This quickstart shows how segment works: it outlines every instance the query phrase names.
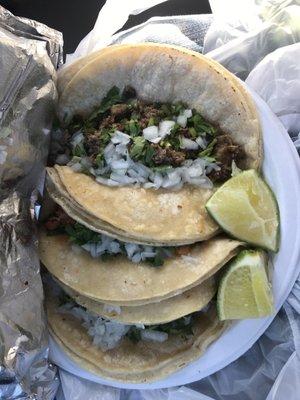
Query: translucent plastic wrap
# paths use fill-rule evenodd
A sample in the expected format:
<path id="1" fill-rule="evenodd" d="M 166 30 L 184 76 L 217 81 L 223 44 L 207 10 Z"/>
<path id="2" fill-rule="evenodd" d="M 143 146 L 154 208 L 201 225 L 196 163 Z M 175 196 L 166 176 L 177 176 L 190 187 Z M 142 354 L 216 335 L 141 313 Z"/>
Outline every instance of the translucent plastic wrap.
<path id="1" fill-rule="evenodd" d="M 300 151 L 300 84 L 300 42 L 296 44 L 284 47 L 277 50 L 265 57 L 263 61 L 256 66 L 249 75 L 246 81 L 268 104 L 273 111 L 279 118 L 287 130 L 294 141 L 296 148 Z"/>
<path id="2" fill-rule="evenodd" d="M 204 51 L 217 60 L 234 73 L 244 79 L 248 76 L 247 83 L 261 95 L 279 117 L 295 141 L 296 146 L 300 145 L 299 128 L 300 124 L 299 113 L 300 108 L 299 99 L 300 72 L 299 59 L 299 45 L 294 43 L 298 42 L 300 37 L 300 3 L 295 1 L 225 1 L 211 1 L 215 19 L 206 36 L 206 32 L 212 20 L 209 16 L 191 16 L 155 18 L 139 26 L 112 36 L 111 26 L 108 35 L 100 23 L 104 14 L 100 13 L 94 30 L 81 43 L 76 51 L 67 61 L 71 61 L 107 44 L 153 41 L 177 44 L 200 52 L 204 43 Z M 77 378 L 61 370 L 62 389 L 58 400 L 80 400 L 84 399 L 127 400 L 263 400 L 295 400 L 299 398 L 300 344 L 300 283 L 299 278 L 286 302 L 267 330 L 249 351 L 237 360 L 213 375 L 186 387 L 146 391 L 129 391 L 113 389 Z M 104 15 L 113 17 L 117 11 L 113 7 L 114 1 L 107 1 Z M 129 5 L 119 10 L 120 15 L 118 21 L 126 21 L 130 9 Z M 149 2 L 139 1 L 139 8 L 149 7 Z"/>
<path id="3" fill-rule="evenodd" d="M 204 45 L 204 53 L 215 59 L 240 78 L 245 79 L 253 68 L 267 55 L 278 48 L 299 42 L 300 38 L 300 4 L 298 0 L 289 0 L 285 1 L 275 0 L 260 0 L 256 1 L 252 0 L 241 1 L 237 0 L 229 0 L 225 2 L 221 0 L 212 0 L 210 1 L 214 16 L 214 22 L 211 26 L 205 38 Z"/>

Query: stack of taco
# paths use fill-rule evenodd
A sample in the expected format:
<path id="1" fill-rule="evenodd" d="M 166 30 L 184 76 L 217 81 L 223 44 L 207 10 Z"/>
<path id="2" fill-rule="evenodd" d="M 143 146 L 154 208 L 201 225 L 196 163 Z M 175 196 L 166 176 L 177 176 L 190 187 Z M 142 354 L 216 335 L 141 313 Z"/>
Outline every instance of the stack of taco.
<path id="1" fill-rule="evenodd" d="M 227 325 L 217 318 L 215 296 L 219 277 L 228 261 L 238 254 L 244 243 L 225 236 L 206 211 L 205 204 L 220 185 L 231 177 L 233 168 L 259 169 L 262 161 L 260 124 L 251 98 L 237 79 L 217 63 L 199 54 L 181 48 L 149 43 L 145 44 L 112 46 L 81 59 L 62 70 L 58 78 L 59 103 L 58 110 L 59 123 L 54 130 L 46 182 L 46 187 L 50 200 L 44 203 L 39 234 L 40 259 L 54 279 L 45 292 L 49 327 L 52 336 L 69 356 L 84 368 L 109 379 L 130 382 L 147 382 L 162 378 L 198 358 L 212 342 L 220 336 Z"/>

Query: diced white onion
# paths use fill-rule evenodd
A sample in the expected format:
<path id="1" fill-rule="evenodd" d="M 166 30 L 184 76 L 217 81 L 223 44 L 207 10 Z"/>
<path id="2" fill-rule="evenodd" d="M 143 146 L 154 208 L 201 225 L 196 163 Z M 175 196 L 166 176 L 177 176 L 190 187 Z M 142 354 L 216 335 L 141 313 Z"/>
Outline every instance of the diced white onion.
<path id="1" fill-rule="evenodd" d="M 121 313 L 121 307 L 116 305 L 105 304 L 103 308 L 103 311 L 107 313 L 114 313 L 120 315 Z"/>
<path id="2" fill-rule="evenodd" d="M 81 131 L 77 131 L 79 132 L 74 133 L 72 137 L 70 142 L 73 147 L 74 147 L 82 142 L 83 142 L 84 138 L 84 136 L 82 132 Z"/>
<path id="3" fill-rule="evenodd" d="M 114 134 L 112 138 L 111 137 L 111 142 L 114 144 L 122 144 L 126 145 L 131 141 L 131 137 L 129 135 L 117 130 Z"/>
<path id="4" fill-rule="evenodd" d="M 164 332 L 163 332 L 147 329 L 141 331 L 141 336 L 142 340 L 149 341 L 159 342 L 161 343 L 167 340 L 168 338 L 168 333 Z"/>
<path id="5" fill-rule="evenodd" d="M 191 109 L 188 109 L 184 110 L 183 114 L 188 118 L 191 118 L 192 116 L 192 110 Z"/>
<path id="6" fill-rule="evenodd" d="M 175 121 L 167 120 L 163 121 L 162 120 L 159 124 L 159 129 L 158 127 L 159 133 L 159 137 L 163 138 L 168 135 L 170 134 L 171 130 L 174 126 L 175 125 Z"/>
<path id="7" fill-rule="evenodd" d="M 180 114 L 177 118 L 177 122 L 181 127 L 185 128 L 187 124 L 187 118 L 186 116 L 181 114 L 181 116 Z"/>
<path id="8" fill-rule="evenodd" d="M 143 130 L 143 137 L 147 140 L 151 142 L 156 142 L 157 144 L 157 139 L 159 139 L 158 141 L 160 140 L 159 135 L 158 127 L 156 126 L 150 126 L 144 129 Z"/>
<path id="9" fill-rule="evenodd" d="M 207 143 L 206 143 L 205 139 L 200 136 L 195 139 L 195 140 L 198 145 L 203 149 L 205 149 L 207 147 Z"/>
<path id="10" fill-rule="evenodd" d="M 119 322 L 107 319 L 100 316 L 77 305 L 73 302 L 68 302 L 59 307 L 59 312 L 65 314 L 69 314 L 80 320 L 82 325 L 87 331 L 87 332 L 92 338 L 94 345 L 100 347 L 103 352 L 117 347 L 121 341 L 131 328 L 131 325 L 127 325 Z M 168 333 L 157 331 L 145 328 L 144 324 L 136 324 L 135 327 L 140 333 L 142 340 L 162 343 L 168 339 Z M 114 313 L 119 315 L 121 312 L 121 308 L 117 306 L 106 305 L 104 307 L 104 311 L 108 313 Z"/>
<path id="11" fill-rule="evenodd" d="M 181 146 L 179 146 L 183 149 L 192 150 L 197 150 L 199 146 L 196 142 L 188 138 L 184 137 L 182 137 L 181 140 Z"/>
<path id="12" fill-rule="evenodd" d="M 86 169 L 93 175 L 98 183 L 114 187 L 129 185 L 141 186 L 147 189 L 158 189 L 162 187 L 171 190 L 178 190 L 186 183 L 201 187 L 210 188 L 214 185 L 207 176 L 211 171 L 221 169 L 218 165 L 203 158 L 199 158 L 195 160 L 188 159 L 179 167 L 171 167 L 165 171 L 161 172 L 157 172 L 152 170 L 140 162 L 133 161 L 128 153 L 127 145 L 130 137 L 122 132 L 116 131 L 110 142 L 104 150 L 104 157 L 105 163 L 103 167 L 99 168 L 94 168 L 89 164 L 90 162 L 87 157 L 82 158 L 78 157 L 67 164 L 75 171 L 80 172 Z M 143 136 L 154 141 L 160 141 L 164 135 L 169 134 L 176 121 L 167 121 L 160 122 L 159 127 L 151 126 L 143 130 Z M 189 150 L 197 150 L 199 147 L 203 149 L 207 147 L 206 139 L 200 136 L 194 140 L 183 137 L 181 139 L 182 148 Z M 190 115 L 189 110 L 185 110 L 185 115 Z M 110 178 L 104 178 L 103 175 L 108 175 Z M 133 260 L 139 260 L 138 255 Z M 81 134 L 77 132 L 77 137 Z"/>

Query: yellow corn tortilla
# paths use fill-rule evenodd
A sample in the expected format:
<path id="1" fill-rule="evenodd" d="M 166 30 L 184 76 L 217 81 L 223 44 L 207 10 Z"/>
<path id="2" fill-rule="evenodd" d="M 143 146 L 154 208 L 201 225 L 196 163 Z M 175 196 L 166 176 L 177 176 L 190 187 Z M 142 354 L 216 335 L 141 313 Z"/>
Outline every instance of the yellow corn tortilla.
<path id="1" fill-rule="evenodd" d="M 120 187 L 116 188 L 98 184 L 94 179 L 89 176 L 75 172 L 67 166 L 56 166 L 52 169 L 48 168 L 48 176 L 52 185 L 47 186 L 49 193 L 60 206 L 75 219 L 89 227 L 90 229 L 116 237 L 121 240 L 158 245 L 173 245 L 187 244 L 208 239 L 213 236 L 219 231 L 219 227 L 209 216 L 205 208 L 205 204 L 214 191 L 193 187 L 187 185 L 178 191 L 157 190 L 131 187 Z"/>
<path id="2" fill-rule="evenodd" d="M 91 299 L 80 294 L 66 286 L 60 283 L 64 291 L 80 305 L 91 311 L 108 319 L 114 320 L 126 324 L 139 324 L 150 325 L 166 323 L 180 318 L 184 316 L 200 310 L 208 304 L 216 293 L 216 284 L 213 276 L 199 285 L 176 296 L 154 303 L 150 303 L 145 305 L 135 306 L 121 306 L 119 310 L 108 305 Z"/>
<path id="3" fill-rule="evenodd" d="M 123 339 L 118 347 L 105 352 L 93 345 L 92 340 L 78 319 L 68 314 L 63 314 L 58 311 L 58 299 L 50 296 L 46 300 L 46 305 L 49 328 L 53 337 L 71 359 L 83 368 L 100 376 L 108 379 L 135 383 L 150 382 L 167 376 L 200 357 L 207 347 L 221 335 L 227 325 L 219 321 L 216 316 L 216 312 L 213 307 L 206 313 L 200 313 L 193 326 L 194 335 L 187 338 L 179 334 L 170 334 L 168 339 L 162 343 L 146 341 L 132 342 L 127 338 Z"/>
<path id="4" fill-rule="evenodd" d="M 51 274 L 61 282 L 77 292 L 83 295 L 107 304 L 127 305 L 131 306 L 152 303 L 177 295 L 200 284 L 213 275 L 238 252 L 241 242 L 226 238 L 219 237 L 194 245 L 187 256 L 177 256 L 167 259 L 162 267 L 156 268 L 144 262 L 136 264 L 121 254 L 106 261 L 97 258 L 92 258 L 89 253 L 82 249 L 74 250 L 66 235 L 47 236 L 46 232 L 41 230 L 39 234 L 39 247 L 40 259 Z"/>

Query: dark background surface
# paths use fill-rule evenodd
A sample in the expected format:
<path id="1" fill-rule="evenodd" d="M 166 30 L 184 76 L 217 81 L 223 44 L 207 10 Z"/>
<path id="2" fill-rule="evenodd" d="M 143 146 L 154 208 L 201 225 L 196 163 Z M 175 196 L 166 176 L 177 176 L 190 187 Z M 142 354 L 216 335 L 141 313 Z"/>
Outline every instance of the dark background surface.
<path id="1" fill-rule="evenodd" d="M 73 52 L 80 41 L 92 28 L 96 20 L 99 11 L 105 2 L 104 0 L 0 0 L 0 4 L 16 15 L 34 19 L 44 23 L 51 27 L 63 32 L 65 44 L 64 49 L 66 54 Z M 190 14 L 203 14 L 211 12 L 209 5 L 208 0 L 171 0 L 156 6 L 136 16 L 131 16 L 124 27 L 126 29 L 143 22 L 154 16 L 160 16 Z M 128 0 L 120 0 L 121 3 Z"/>

